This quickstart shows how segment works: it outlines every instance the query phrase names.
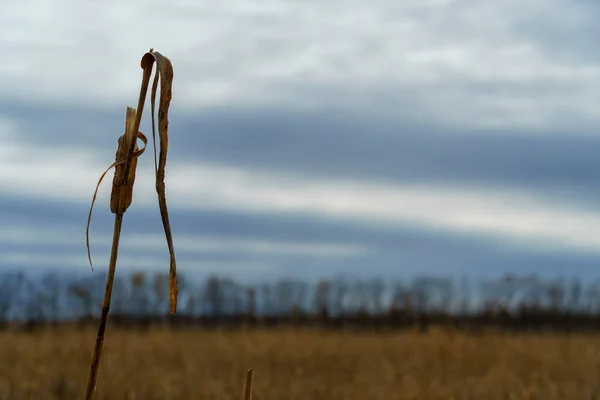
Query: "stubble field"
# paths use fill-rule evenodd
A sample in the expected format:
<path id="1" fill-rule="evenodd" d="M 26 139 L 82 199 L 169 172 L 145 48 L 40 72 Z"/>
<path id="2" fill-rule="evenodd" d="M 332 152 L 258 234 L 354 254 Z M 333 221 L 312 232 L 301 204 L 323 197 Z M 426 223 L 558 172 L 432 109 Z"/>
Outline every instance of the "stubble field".
<path id="1" fill-rule="evenodd" d="M 524 335 L 516 336 L 497 334 L 472 335 L 434 331 L 424 335 L 413 333 L 351 333 L 289 330 L 224 332 L 151 330 L 147 332 L 120 331 L 109 326 L 96 399 L 240 399 L 245 370 L 255 368 L 253 400 L 272 399 L 600 399 L 600 337 L 592 335 Z M 65 331 L 28 333 L 0 332 L 0 399 L 82 399 L 95 331 L 70 329 Z"/>

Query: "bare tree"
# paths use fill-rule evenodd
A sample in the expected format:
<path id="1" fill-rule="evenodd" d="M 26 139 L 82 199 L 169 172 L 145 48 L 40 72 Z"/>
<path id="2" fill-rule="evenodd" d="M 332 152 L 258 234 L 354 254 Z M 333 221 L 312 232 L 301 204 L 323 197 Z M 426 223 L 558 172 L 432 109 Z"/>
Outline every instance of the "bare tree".
<path id="1" fill-rule="evenodd" d="M 186 303 L 185 312 L 190 316 L 194 316 L 196 312 L 196 308 L 197 300 L 196 296 L 194 294 L 190 295 L 189 295 Z"/>
<path id="2" fill-rule="evenodd" d="M 582 285 L 580 279 L 575 279 L 571 281 L 569 297 L 568 302 L 568 306 L 569 310 L 574 312 L 578 312 L 581 304 L 582 290 Z"/>
<path id="3" fill-rule="evenodd" d="M 113 299 L 111 307 L 114 313 L 119 314 L 123 314 L 127 312 L 127 307 L 129 304 L 129 297 L 127 292 L 128 286 L 125 280 L 121 275 L 116 275 L 113 284 L 113 293 L 112 295 Z"/>
<path id="4" fill-rule="evenodd" d="M 92 288 L 89 280 L 82 280 L 82 281 L 73 283 L 68 286 L 68 294 L 79 302 L 79 304 L 82 316 L 86 318 L 91 318 L 93 314 L 94 305 L 93 296 L 93 288 Z"/>
<path id="5" fill-rule="evenodd" d="M 344 279 L 338 278 L 333 282 L 331 286 L 332 294 L 332 312 L 340 316 L 346 314 L 346 305 L 348 294 L 349 285 Z"/>
<path id="6" fill-rule="evenodd" d="M 303 305 L 306 293 L 306 283 L 301 281 L 290 279 L 282 279 L 275 285 L 275 296 L 276 312 L 281 315 L 288 314 L 297 314 Z"/>
<path id="7" fill-rule="evenodd" d="M 249 317 L 253 317 L 255 316 L 256 308 L 256 292 L 254 288 L 249 286 L 246 290 L 246 305 L 247 303 L 246 312 L 246 316 Z"/>
<path id="8" fill-rule="evenodd" d="M 132 297 L 131 302 L 134 307 L 134 313 L 141 315 L 147 314 L 149 310 L 149 301 L 147 289 L 147 275 L 143 272 L 137 272 L 132 274 L 130 278 L 132 290 Z"/>
<path id="9" fill-rule="evenodd" d="M 292 284 L 291 280 L 287 279 L 283 279 L 275 284 L 274 292 L 275 298 L 275 312 L 280 315 L 288 314 L 291 310 L 293 305 L 292 294 Z"/>
<path id="10" fill-rule="evenodd" d="M 379 279 L 374 279 L 366 284 L 365 290 L 366 294 L 366 301 L 367 309 L 372 313 L 379 313 L 383 311 L 383 297 L 385 289 L 383 282 Z"/>
<path id="11" fill-rule="evenodd" d="M 368 291 L 367 284 L 364 282 L 359 280 L 352 283 L 349 289 L 349 298 L 348 307 L 350 312 L 357 313 L 365 313 L 367 309 L 368 301 Z"/>
<path id="12" fill-rule="evenodd" d="M 584 297 L 586 302 L 587 308 L 588 313 L 597 313 L 600 309 L 600 286 L 595 282 L 588 285 L 586 289 Z"/>
<path id="13" fill-rule="evenodd" d="M 316 313 L 320 317 L 329 317 L 329 303 L 330 287 L 330 283 L 325 280 L 321 280 L 317 285 L 314 294 L 314 299 L 313 301 Z"/>
<path id="14" fill-rule="evenodd" d="M 406 312 L 406 300 L 407 290 L 404 286 L 402 282 L 399 282 L 395 284 L 393 291 L 392 296 L 390 303 L 390 312 L 394 313 L 402 310 Z"/>
<path id="15" fill-rule="evenodd" d="M 26 280 L 24 285 L 23 300 L 24 307 L 23 308 L 25 320 L 25 324 L 23 327 L 27 330 L 31 330 L 43 323 L 46 322 L 45 303 L 44 295 L 38 284 L 30 280 Z"/>
<path id="16" fill-rule="evenodd" d="M 546 289 L 549 302 L 550 309 L 555 312 L 557 312 L 563 308 L 565 297 L 565 288 L 562 281 L 554 282 L 549 283 Z"/>
<path id="17" fill-rule="evenodd" d="M 471 288 L 469 279 L 465 276 L 462 276 L 460 282 L 459 296 L 460 306 L 460 312 L 463 316 L 469 313 L 470 308 L 471 292 Z"/>
<path id="18" fill-rule="evenodd" d="M 53 324 L 57 324 L 60 317 L 60 311 L 63 285 L 59 276 L 55 271 L 51 271 L 45 274 L 44 274 L 41 280 L 41 295 L 43 299 L 48 318 Z"/>
<path id="19" fill-rule="evenodd" d="M 70 284 L 68 290 L 69 294 L 75 298 L 80 302 L 82 314 L 87 316 L 92 314 L 92 308 L 91 295 L 88 290 L 84 286 L 76 284 Z"/>
<path id="20" fill-rule="evenodd" d="M 430 278 L 417 278 L 413 283 L 411 289 L 411 301 L 413 302 L 415 310 L 418 314 L 422 314 L 426 313 L 431 305 Z"/>
<path id="21" fill-rule="evenodd" d="M 267 315 L 274 313 L 276 307 L 275 306 L 274 296 L 273 295 L 274 291 L 269 283 L 264 283 L 259 286 L 259 290 L 261 310 L 262 314 Z"/>
<path id="22" fill-rule="evenodd" d="M 16 303 L 23 284 L 25 280 L 24 274 L 20 271 L 8 271 L 0 274 L 0 329 L 4 329 L 7 325 L 11 314 Z"/>
<path id="23" fill-rule="evenodd" d="M 169 275 L 166 273 L 158 273 L 154 276 L 153 289 L 155 298 L 154 313 L 161 314 L 162 307 L 168 305 L 168 287 Z M 189 301 L 188 304 L 189 307 Z"/>
<path id="24" fill-rule="evenodd" d="M 223 309 L 223 294 L 221 288 L 221 283 L 219 278 L 214 276 L 209 276 L 206 280 L 204 286 L 204 298 L 209 308 L 210 315 L 215 316 L 221 316 Z"/>

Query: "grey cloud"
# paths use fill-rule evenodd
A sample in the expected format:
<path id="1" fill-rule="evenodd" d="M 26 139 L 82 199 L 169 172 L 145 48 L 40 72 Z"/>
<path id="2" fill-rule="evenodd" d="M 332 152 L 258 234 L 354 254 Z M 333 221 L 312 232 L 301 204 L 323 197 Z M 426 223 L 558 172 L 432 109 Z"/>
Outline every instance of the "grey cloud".
<path id="1" fill-rule="evenodd" d="M 596 191 L 600 178 L 600 160 L 595 149 L 600 148 L 600 137 L 574 131 L 550 131 L 543 135 L 531 135 L 509 130 L 489 132 L 459 131 L 445 128 L 425 119 L 420 125 L 327 111 L 318 113 L 286 110 L 233 109 L 200 111 L 197 115 L 179 114 L 172 117 L 171 126 L 170 162 L 208 163 L 255 169 L 278 173 L 291 173 L 324 179 L 353 179 L 394 183 L 453 184 L 528 188 L 571 201 L 590 203 L 598 198 Z M 18 142 L 33 146 L 42 146 L 59 157 L 68 156 L 70 146 L 87 147 L 91 155 L 108 163 L 114 155 L 116 140 L 121 131 L 122 113 L 109 110 L 88 111 L 49 109 L 13 105 L 8 114 L 23 130 Z M 150 128 L 146 125 L 143 130 L 150 136 Z M 28 115 L 40 115 L 33 120 Z"/>
<path id="2" fill-rule="evenodd" d="M 174 148 L 191 158 L 213 162 L 324 176 L 397 182 L 448 183 L 539 187 L 595 185 L 600 177 L 600 161 L 595 150 L 600 144 L 600 137 L 569 132 L 541 136 L 523 135 L 518 132 L 503 132 L 487 133 L 443 131 L 441 127 L 382 124 L 369 120 L 363 121 L 349 117 L 314 115 L 303 117 L 295 114 L 238 117 L 223 115 L 210 116 L 186 123 L 185 132 L 197 131 L 196 146 L 174 144 Z"/>
<path id="3" fill-rule="evenodd" d="M 69 104 L 74 106 L 116 103 L 135 93 L 139 84 L 125 77 L 139 72 L 138 57 L 130 54 L 132 48 L 146 48 L 147 39 L 157 44 L 176 64 L 175 103 L 191 112 L 198 107 L 259 105 L 265 107 L 281 104 L 315 110 L 342 107 L 353 112 L 369 110 L 392 117 L 400 113 L 414 124 L 420 119 L 437 120 L 440 125 L 482 126 L 492 122 L 523 129 L 558 126 L 584 126 L 588 129 L 597 123 L 597 117 L 591 108 L 581 104 L 597 97 L 598 86 L 578 72 L 588 64 L 589 28 L 598 7 L 589 2 L 547 1 L 542 0 L 493 2 L 382 1 L 366 6 L 360 2 L 335 1 L 315 4 L 308 8 L 298 2 L 247 6 L 236 1 L 227 1 L 214 5 L 169 3 L 155 8 L 134 0 L 126 6 L 116 3 L 99 5 L 61 0 L 55 7 L 66 12 L 44 14 L 37 20 L 20 5 L 10 5 L 5 15 L 7 29 L 12 35 L 27 38 L 30 47 L 6 40 L 0 44 L 11 55 L 4 70 L 0 70 L 0 81 L 13 101 L 33 98 L 46 104 Z M 167 42 L 154 30 L 130 33 L 126 15 L 137 15 L 148 20 L 148 30 L 158 18 L 168 20 L 160 25 L 170 32 Z M 561 89 L 567 85 L 562 101 L 546 96 L 537 89 L 523 90 L 530 86 Z M 504 86 L 507 92 L 501 97 L 487 91 L 486 84 Z M 553 51 L 553 40 L 565 40 L 563 48 L 577 56 Z M 98 63 L 95 56 L 98 48 L 103 48 L 105 56 L 113 64 Z M 513 51 L 530 46 L 525 55 Z M 103 46 L 112 37 L 125 38 Z M 31 0 L 29 9 L 37 9 L 36 0 Z M 598 68 L 592 68 L 592 77 L 598 77 Z M 79 19 L 91 22 L 84 27 L 79 24 Z M 555 67 L 565 67 L 557 77 Z"/>
<path id="4" fill-rule="evenodd" d="M 538 252 L 476 237 L 437 233 L 408 228 L 389 229 L 317 219 L 218 212 L 181 212 L 173 209 L 172 216 L 173 231 L 178 235 L 204 234 L 307 243 L 360 243 L 372 247 L 375 251 L 346 258 L 294 255 L 243 254 L 224 251 L 209 251 L 191 254 L 184 251 L 177 254 L 183 273 L 199 277 L 209 273 L 229 275 L 241 274 L 246 279 L 258 279 L 266 273 L 272 278 L 290 276 L 313 279 L 338 275 L 364 277 L 376 275 L 389 278 L 427 274 L 487 276 L 507 271 L 516 272 L 534 272 L 543 275 L 597 275 L 595 266 L 600 259 L 600 255 L 588 255 L 558 251 Z M 84 207 L 67 207 L 57 203 L 28 202 L 4 197 L 0 203 L 4 223 L 14 227 L 27 226 L 33 229 L 80 232 L 82 240 L 51 247 L 45 243 L 22 245 L 0 243 L 0 251 L 8 255 L 21 254 L 46 256 L 48 260 L 27 268 L 43 270 L 48 268 L 73 269 L 59 262 L 64 256 L 82 260 L 79 270 L 87 269 L 83 236 Z M 128 213 L 123 236 L 153 232 L 162 234 L 160 222 L 145 210 Z M 129 271 L 128 262 L 132 257 L 168 264 L 167 248 L 141 252 L 125 245 L 123 251 L 122 268 Z M 92 235 L 93 256 L 98 259 L 106 256 L 107 246 L 94 243 L 94 237 L 111 232 L 110 218 L 96 218 Z M 8 258 L 0 261 L 0 269 L 15 267 Z M 97 264 L 99 274 L 103 269 Z"/>
<path id="5" fill-rule="evenodd" d="M 536 13 L 523 12 L 513 23 L 513 31 L 516 37 L 521 38 L 530 42 L 547 57 L 556 62 L 597 66 L 599 59 L 596 49 L 596 38 L 600 32 L 597 21 L 600 16 L 600 5 L 596 2 L 585 0 L 563 2 L 559 4 L 548 2 Z"/>

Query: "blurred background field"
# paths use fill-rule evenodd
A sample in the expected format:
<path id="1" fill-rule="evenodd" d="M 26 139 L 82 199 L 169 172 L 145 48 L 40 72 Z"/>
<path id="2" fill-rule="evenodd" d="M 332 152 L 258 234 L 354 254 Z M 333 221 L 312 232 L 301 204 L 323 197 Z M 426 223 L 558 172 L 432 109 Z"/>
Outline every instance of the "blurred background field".
<path id="1" fill-rule="evenodd" d="M 588 335 L 527 334 L 511 335 L 494 333 L 475 335 L 433 329 L 426 334 L 409 331 L 401 333 L 331 332 L 314 329 L 294 330 L 286 329 L 235 331 L 205 331 L 196 329 L 132 331 L 109 328 L 97 394 L 97 399 L 240 399 L 245 369 L 255 368 L 254 399 L 553 399 L 595 399 L 600 395 L 600 386 L 597 378 L 600 371 L 600 338 Z M 46 330 L 33 333 L 0 333 L 0 399 L 74 399 L 82 396 L 95 330 L 71 327 L 57 332 Z"/>
<path id="2" fill-rule="evenodd" d="M 596 283 L 577 280 L 553 280 L 509 275 L 496 279 L 480 280 L 425 277 L 399 281 L 334 279 L 312 282 L 293 279 L 246 283 L 215 275 L 199 281 L 181 276 L 181 308 L 177 316 L 167 316 L 167 275 L 139 273 L 118 274 L 97 393 L 99 399 L 239 399 L 246 369 L 255 368 L 254 399 L 590 399 L 600 397 L 600 334 L 599 294 Z M 81 397 L 95 337 L 104 276 L 76 278 L 50 273 L 37 280 L 17 270 L 0 274 L 0 399 L 73 399 Z"/>

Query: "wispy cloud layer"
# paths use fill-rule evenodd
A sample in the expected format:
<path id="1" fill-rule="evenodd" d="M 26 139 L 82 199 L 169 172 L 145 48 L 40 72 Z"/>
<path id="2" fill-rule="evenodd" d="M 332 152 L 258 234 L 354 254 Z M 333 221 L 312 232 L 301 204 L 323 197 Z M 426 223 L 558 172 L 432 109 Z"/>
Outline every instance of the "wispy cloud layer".
<path id="1" fill-rule="evenodd" d="M 589 131 L 598 121 L 599 69 L 591 48 L 599 6 L 594 3 L 560 0 L 523 2 L 512 0 L 502 2 L 458 0 L 452 1 L 425 0 L 400 2 L 384 0 L 366 4 L 358 1 L 298 2 L 263 2 L 228 0 L 217 4 L 181 1 L 84 2 L 61 0 L 48 4 L 40 0 L 6 3 L 0 22 L 4 29 L 0 45 L 7 57 L 0 69 L 0 83 L 12 97 L 22 101 L 81 106 L 85 104 L 111 106 L 129 103 L 137 91 L 140 53 L 154 46 L 172 57 L 176 70 L 174 107 L 192 112 L 200 108 L 227 107 L 233 104 L 254 107 L 281 105 L 294 108 L 351 110 L 419 121 L 434 119 L 439 125 L 466 128 L 518 128 L 532 130 L 578 126 Z"/>
<path id="2" fill-rule="evenodd" d="M 593 50 L 600 5 L 562 0 L 503 1 L 433 0 L 361 2 L 357 1 L 295 2 L 229 0 L 213 3 L 182 1 L 81 2 L 29 0 L 4 4 L 0 20 L 0 49 L 5 57 L 0 69 L 0 230 L 1 265 L 86 265 L 81 233 L 97 177 L 112 160 L 126 105 L 135 105 L 141 72 L 139 57 L 152 46 L 172 59 L 175 69 L 167 191 L 181 264 L 201 269 L 317 271 L 327 266 L 337 272 L 370 264 L 378 274 L 395 268 L 439 270 L 447 262 L 449 271 L 495 259 L 492 268 L 555 268 L 564 265 L 591 265 L 600 259 L 599 158 L 594 150 L 600 146 L 600 60 Z M 127 216 L 144 228 L 131 227 L 124 245 L 130 252 L 124 263 L 138 268 L 164 265 L 150 155 L 140 160 L 134 203 Z M 101 191 L 91 228 L 100 264 L 110 236 L 110 214 L 106 209 L 111 173 Z M 149 135 L 148 120 L 140 129 Z"/>

